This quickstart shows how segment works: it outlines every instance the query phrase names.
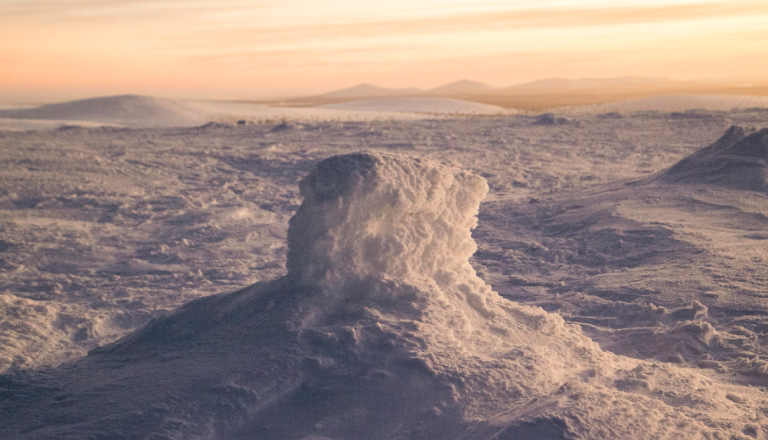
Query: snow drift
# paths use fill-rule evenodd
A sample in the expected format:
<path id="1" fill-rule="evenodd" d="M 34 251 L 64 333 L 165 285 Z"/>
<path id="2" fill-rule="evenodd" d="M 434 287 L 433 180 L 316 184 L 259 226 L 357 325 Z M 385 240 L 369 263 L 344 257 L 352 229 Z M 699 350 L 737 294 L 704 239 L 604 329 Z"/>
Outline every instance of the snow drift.
<path id="1" fill-rule="evenodd" d="M 137 95 L 121 95 L 115 96 L 93 98 L 46 105 L 34 108 L 0 110 L 0 118 L 38 120 L 77 121 L 96 122 L 122 125 L 148 127 L 159 126 L 193 126 L 205 122 L 205 116 L 182 103 L 168 99 Z"/>
<path id="2" fill-rule="evenodd" d="M 768 129 L 756 130 L 752 128 L 733 126 L 719 139 L 711 145 L 700 150 L 675 164 L 660 176 L 661 181 L 676 183 L 700 183 L 715 184 L 732 188 L 756 191 L 765 191 L 768 187 Z"/>
<path id="3" fill-rule="evenodd" d="M 764 433 L 767 421 L 758 408 L 765 403 L 757 390 L 716 385 L 711 379 L 676 367 L 635 361 L 607 353 L 557 315 L 503 299 L 478 277 L 468 260 L 476 248 L 471 235 L 480 202 L 489 188 L 483 178 L 427 160 L 377 153 L 355 153 L 322 160 L 299 185 L 304 201 L 288 226 L 288 275 L 271 282 L 260 283 L 231 294 L 203 298 L 111 345 L 98 349 L 75 366 L 66 366 L 43 376 L 7 376 L 0 382 L 11 398 L 0 402 L 0 417 L 9 421 L 0 428 L 2 438 L 48 438 L 101 436 L 106 438 L 347 439 L 672 438 L 723 438 Z"/>

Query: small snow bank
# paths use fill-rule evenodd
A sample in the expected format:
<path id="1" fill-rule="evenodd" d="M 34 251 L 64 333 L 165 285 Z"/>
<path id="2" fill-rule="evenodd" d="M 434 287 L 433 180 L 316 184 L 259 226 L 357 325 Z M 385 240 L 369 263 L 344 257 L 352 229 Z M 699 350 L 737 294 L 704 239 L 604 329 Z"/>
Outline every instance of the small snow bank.
<path id="1" fill-rule="evenodd" d="M 765 191 L 768 187 L 768 129 L 759 130 L 736 126 L 732 126 L 721 138 L 711 145 L 700 150 L 677 163 L 662 173 L 659 177 L 661 181 L 669 183 L 699 183 L 714 184 L 732 188 L 756 191 Z"/>
<path id="2" fill-rule="evenodd" d="M 672 95 L 656 96 L 625 101 L 590 105 L 561 107 L 557 109 L 557 113 L 578 114 L 602 114 L 614 112 L 621 113 L 629 113 L 645 111 L 670 112 L 682 112 L 692 110 L 727 111 L 735 109 L 758 108 L 768 108 L 768 97 L 740 95 L 711 95 L 688 94 L 684 95 Z"/>
<path id="3" fill-rule="evenodd" d="M 30 120 L 81 121 L 87 123 L 100 123 L 147 127 L 178 126 L 194 126 L 206 121 L 205 115 L 180 102 L 168 99 L 136 95 L 121 95 L 115 96 L 93 98 L 46 105 L 34 108 L 12 109 L 0 110 L 0 118 Z"/>
<path id="4" fill-rule="evenodd" d="M 14 392 L 56 393 L 36 398 L 42 407 L 13 408 L 15 416 L 0 428 L 0 436 L 19 438 L 89 437 L 98 433 L 131 438 L 151 437 L 245 439 L 450 439 L 479 440 L 513 438 L 730 438 L 747 431 L 763 433 L 768 422 L 758 409 L 765 404 L 759 390 L 716 385 L 712 380 L 674 367 L 635 361 L 604 352 L 575 326 L 566 325 L 560 316 L 503 299 L 478 277 L 468 260 L 476 248 L 470 233 L 488 186 L 483 178 L 428 160 L 381 153 L 355 153 L 322 160 L 299 185 L 304 200 L 288 227 L 288 274 L 274 281 L 190 302 L 172 315 L 154 321 L 121 341 L 94 351 L 78 368 L 61 368 L 56 384 L 26 385 L 13 381 Z M 52 406 L 50 400 L 66 395 L 66 405 Z M 34 416 L 41 414 L 52 421 L 52 427 Z"/>
<path id="5" fill-rule="evenodd" d="M 501 107 L 457 99 L 449 98 L 378 98 L 318 106 L 320 108 L 354 111 L 373 111 L 419 113 L 436 114 L 477 115 L 491 115 L 512 114 L 516 112 Z"/>

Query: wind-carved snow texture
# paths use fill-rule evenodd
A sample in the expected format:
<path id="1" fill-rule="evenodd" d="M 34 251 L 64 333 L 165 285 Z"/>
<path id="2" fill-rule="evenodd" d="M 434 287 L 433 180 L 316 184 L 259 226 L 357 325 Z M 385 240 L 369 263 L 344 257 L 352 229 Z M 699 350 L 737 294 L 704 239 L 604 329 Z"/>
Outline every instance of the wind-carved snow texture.
<path id="1" fill-rule="evenodd" d="M 661 176 L 662 180 L 669 182 L 694 183 L 707 183 L 720 185 L 738 189 L 745 189 L 753 191 L 763 191 L 768 189 L 768 128 L 757 131 L 753 128 L 732 126 L 721 138 L 711 145 L 682 160 L 673 166 Z"/>
<path id="2" fill-rule="evenodd" d="M 674 366 L 634 360 L 604 352 L 575 325 L 566 325 L 560 316 L 503 299 L 478 277 L 468 260 L 476 248 L 470 232 L 488 187 L 483 178 L 427 160 L 380 153 L 355 153 L 322 160 L 299 185 L 305 200 L 289 224 L 288 275 L 274 281 L 257 284 L 234 293 L 201 298 L 113 344 L 96 350 L 74 366 L 65 366 L 38 378 L 22 374 L 2 378 L 10 398 L 0 402 L 0 436 L 5 438 L 118 437 L 136 438 L 307 439 L 368 439 L 733 438 L 758 437 L 766 433 L 765 400 L 758 389 L 718 383 L 704 372 L 699 374 Z"/>
<path id="3" fill-rule="evenodd" d="M 382 329 L 394 350 L 386 362 L 367 366 L 388 375 L 400 365 L 417 365 L 436 382 L 416 394 L 443 398 L 434 408 L 422 407 L 425 415 L 438 416 L 445 411 L 472 426 L 472 422 L 487 422 L 471 437 L 525 438 L 610 438 L 622 434 L 637 437 L 639 425 L 649 437 L 727 436 L 731 433 L 741 434 L 746 427 L 732 424 L 742 416 L 729 402 L 720 402 L 721 413 L 710 412 L 717 399 L 700 388 L 710 385 L 704 377 L 684 377 L 655 365 L 636 364 L 603 352 L 576 327 L 566 326 L 559 316 L 504 300 L 478 277 L 468 260 L 477 248 L 471 236 L 480 202 L 488 190 L 483 178 L 421 160 L 392 155 L 367 153 L 333 157 L 320 163 L 300 185 L 304 201 L 289 225 L 288 277 L 295 277 L 299 282 L 323 287 L 324 294 L 308 315 L 304 325 L 332 330 L 339 316 L 358 316 L 351 333 L 355 335 L 351 345 L 360 348 Z M 695 387 L 698 395 L 661 397 L 681 385 Z M 412 431 L 408 434 L 420 438 L 445 438 L 445 433 Z M 396 405 L 404 396 L 381 396 Z M 692 408 L 675 409 L 681 398 Z M 691 418 L 697 409 L 704 412 Z M 414 372 L 398 372 L 411 377 Z"/>

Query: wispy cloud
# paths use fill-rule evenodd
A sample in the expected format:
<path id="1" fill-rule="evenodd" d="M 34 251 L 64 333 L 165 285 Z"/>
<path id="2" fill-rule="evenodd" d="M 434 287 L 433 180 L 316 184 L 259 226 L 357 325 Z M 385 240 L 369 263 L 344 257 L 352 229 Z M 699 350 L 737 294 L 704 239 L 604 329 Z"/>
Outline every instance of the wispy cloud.
<path id="1" fill-rule="evenodd" d="M 364 26 L 371 32 L 408 29 L 447 29 L 457 27 L 499 25 L 528 26 L 587 26 L 692 19 L 768 13 L 768 5 L 764 0 L 704 1 L 676 3 L 670 1 L 638 3 L 619 6 L 606 6 L 606 2 L 539 2 L 535 8 L 516 1 L 502 3 L 478 4 L 465 0 L 452 2 L 452 7 L 441 7 L 431 1 L 395 2 L 389 7 L 362 2 L 353 4 L 340 0 L 319 3 L 304 0 L 88 0 L 0 0 L 0 21 L 37 18 L 51 20 L 86 19 L 100 19 L 129 20 L 136 17 L 150 17 L 155 20 L 178 19 L 194 15 L 206 15 L 212 22 L 223 17 L 221 24 L 240 24 L 262 20 L 267 27 L 277 14 L 301 22 L 301 28 L 322 29 L 336 28 L 340 33 Z M 253 15 L 262 11 L 272 14 L 263 16 Z M 293 26 L 286 31 L 296 31 Z M 243 13 L 240 17 L 230 14 Z"/>
<path id="2" fill-rule="evenodd" d="M 273 0 L 230 0 L 217 2 L 209 0 L 46 0 L 0 0 L 0 22 L 7 22 L 25 20 L 29 23 L 42 22 L 54 23 L 81 22 L 93 20 L 126 21 L 138 19 L 149 19 L 155 22 L 167 20 L 177 20 L 199 15 L 244 11 L 252 11 L 280 4 Z"/>
<path id="3" fill-rule="evenodd" d="M 608 27 L 635 24 L 686 22 L 713 18 L 724 20 L 735 17 L 768 15 L 768 2 L 749 0 L 735 1 L 704 2 L 687 4 L 588 8 L 541 8 L 446 15 L 437 13 L 432 17 L 423 17 L 408 19 L 370 18 L 360 21 L 339 16 L 332 22 L 305 22 L 280 26 L 265 20 L 234 19 L 225 26 L 219 26 L 210 22 L 201 29 L 190 32 L 174 28 L 160 44 L 169 48 L 190 45 L 200 48 L 206 48 L 258 45 L 265 44 L 273 46 L 300 44 L 314 45 L 319 42 L 350 41 L 359 38 L 377 38 L 398 39 L 417 36 L 496 31 L 509 31 L 540 28 Z"/>
<path id="4" fill-rule="evenodd" d="M 118 73 L 138 71 L 167 78 L 186 77 L 202 72 L 218 79 L 251 74 L 268 82 L 266 71 L 278 82 L 288 77 L 309 77 L 316 69 L 379 72 L 403 72 L 453 70 L 456 77 L 476 76 L 473 72 L 525 70 L 527 80 L 539 70 L 547 77 L 580 66 L 585 70 L 616 64 L 615 74 L 632 74 L 639 64 L 665 66 L 662 75 L 686 67 L 669 61 L 684 56 L 697 59 L 700 66 L 724 67 L 716 58 L 737 54 L 745 59 L 768 50 L 764 24 L 768 19 L 768 2 L 761 0 L 541 0 L 534 2 L 519 0 L 393 0 L 387 1 L 305 0 L 0 0 L 0 69 L 0 88 L 4 78 L 41 77 L 66 71 L 75 79 L 84 71 L 83 66 L 109 66 Z M 768 66 L 759 56 L 751 65 Z M 739 65 L 725 66 L 738 73 Z"/>

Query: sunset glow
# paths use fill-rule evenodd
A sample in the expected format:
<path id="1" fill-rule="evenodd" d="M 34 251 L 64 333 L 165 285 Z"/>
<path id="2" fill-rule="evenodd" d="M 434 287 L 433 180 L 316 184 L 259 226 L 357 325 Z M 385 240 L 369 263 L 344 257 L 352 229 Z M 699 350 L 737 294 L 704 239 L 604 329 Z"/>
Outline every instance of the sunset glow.
<path id="1" fill-rule="evenodd" d="M 76 97 L 112 93 L 145 93 L 169 96 L 215 96 L 240 98 L 321 92 L 365 82 L 388 87 L 431 87 L 464 78 L 505 86 L 547 77 L 663 76 L 675 79 L 742 78 L 768 79 L 768 3 L 761 1 L 651 1 L 551 0 L 540 2 L 507 1 L 431 0 L 372 2 L 285 0 L 222 1 L 74 0 L 0 0 L 0 95 L 16 99 L 46 96 Z"/>

